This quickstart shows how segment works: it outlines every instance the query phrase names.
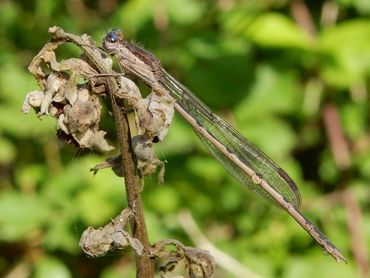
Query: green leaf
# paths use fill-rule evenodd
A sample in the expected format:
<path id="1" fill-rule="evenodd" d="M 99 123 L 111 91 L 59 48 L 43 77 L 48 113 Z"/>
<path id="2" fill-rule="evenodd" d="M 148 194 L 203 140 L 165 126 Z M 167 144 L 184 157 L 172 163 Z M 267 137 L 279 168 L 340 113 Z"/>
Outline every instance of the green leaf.
<path id="1" fill-rule="evenodd" d="M 8 164 L 13 161 L 16 155 L 16 149 L 12 142 L 1 136 L 0 137 L 0 164 Z"/>
<path id="2" fill-rule="evenodd" d="M 44 140 L 47 135 L 55 134 L 55 127 L 56 123 L 55 120 L 50 117 L 45 117 L 38 119 L 36 115 L 32 112 L 28 115 L 21 113 L 20 108 L 21 104 L 19 104 L 19 108 L 15 109 L 8 105 L 0 105 L 0 130 L 11 134 L 18 137 L 29 137 L 38 138 Z"/>
<path id="3" fill-rule="evenodd" d="M 367 125 L 367 103 L 358 103 L 348 102 L 341 106 L 339 113 L 341 117 L 341 121 L 345 130 L 346 135 L 351 138 L 355 139 L 366 134 L 368 126 Z"/>
<path id="4" fill-rule="evenodd" d="M 48 177 L 47 173 L 48 169 L 46 165 L 44 164 L 37 164 L 35 161 L 34 163 L 20 167 L 16 170 L 17 174 L 15 178 L 18 186 L 23 190 L 21 191 L 30 192 L 35 191 L 40 183 L 44 182 Z"/>
<path id="5" fill-rule="evenodd" d="M 166 4 L 164 8 L 168 12 L 170 17 L 177 23 L 182 24 L 190 24 L 195 22 L 199 20 L 203 14 L 205 5 L 201 1 L 191 0 L 175 0 L 177 1 L 169 0 L 165 0 Z"/>
<path id="6" fill-rule="evenodd" d="M 276 13 L 264 13 L 259 16 L 255 18 L 247 28 L 245 33 L 247 36 L 249 38 L 256 43 L 264 47 L 287 47 L 306 48 L 310 47 L 310 41 L 308 35 L 292 20 L 288 17 L 282 14 Z"/>
<path id="7" fill-rule="evenodd" d="M 134 262 L 132 261 L 133 262 L 129 262 L 129 264 L 112 264 L 104 268 L 100 274 L 99 275 L 100 278 L 116 278 L 131 277 L 135 277 L 136 275 L 136 268 Z"/>
<path id="8" fill-rule="evenodd" d="M 166 185 L 162 186 L 157 186 L 153 191 L 150 198 L 151 204 L 151 205 L 156 212 L 166 214 L 172 213 L 177 211 L 180 204 L 179 197 L 175 189 L 171 187 L 169 186 L 171 185 Z"/>
<path id="9" fill-rule="evenodd" d="M 218 194 L 223 197 L 221 198 L 220 199 L 220 205 L 225 212 L 226 213 L 229 211 L 234 211 L 238 209 L 243 203 L 247 194 L 242 194 L 241 191 L 243 190 L 237 187 L 239 184 L 235 186 L 224 186 L 220 189 Z"/>
<path id="10" fill-rule="evenodd" d="M 362 84 L 365 78 L 370 76 L 370 20 L 358 19 L 344 22 L 322 32 L 319 37 L 319 49 L 326 56 L 322 60 L 322 67 L 320 72 L 323 79 L 333 86 L 347 88 L 358 83 Z"/>
<path id="11" fill-rule="evenodd" d="M 35 268 L 35 269 L 33 277 L 38 278 L 44 278 L 48 277 L 59 278 L 68 278 L 72 277 L 72 275 L 70 271 L 64 263 L 60 260 L 54 257 L 46 256 L 45 256 L 36 261 Z"/>
<path id="12" fill-rule="evenodd" d="M 48 222 L 50 215 L 50 210 L 43 200 L 35 196 L 17 194 L 12 192 L 4 193 L 0 196 L 0 238 L 7 241 L 12 241 L 21 240 L 30 236 L 38 230 L 41 230 L 43 225 Z"/>
<path id="13" fill-rule="evenodd" d="M 59 211 L 54 208 L 53 215 L 54 217 L 48 222 L 49 226 L 43 238 L 43 245 L 45 249 L 51 252 L 58 250 L 70 254 L 77 254 L 80 250 L 78 245 L 79 239 L 83 231 L 82 231 L 84 227 L 77 228 L 77 217 L 75 208 L 72 204 L 70 208 L 64 208 Z"/>
<path id="14" fill-rule="evenodd" d="M 130 23 L 129 27 L 131 31 L 136 31 L 143 27 L 146 23 L 154 17 L 162 19 L 164 16 L 168 16 L 174 22 L 180 24 L 190 24 L 197 21 L 202 16 L 204 9 L 204 4 L 198 1 L 192 0 L 182 0 L 172 1 L 170 0 L 155 2 L 148 0 L 133 0 L 125 3 L 116 15 L 120 18 L 124 18 L 126 22 Z M 163 16 L 160 16 L 162 12 Z"/>
<path id="15" fill-rule="evenodd" d="M 99 171 L 95 176 L 88 170 L 96 164 L 102 161 L 97 158 L 89 157 L 87 158 L 71 162 L 69 166 L 59 175 L 51 176 L 47 183 L 43 188 L 42 192 L 43 196 L 56 206 L 60 207 L 65 211 L 70 208 L 74 208 L 74 216 L 66 214 L 65 217 L 70 217 L 71 224 L 75 221 L 74 217 L 78 216 L 90 225 L 102 224 L 112 217 L 119 209 L 119 205 L 124 198 L 123 179 L 115 176 L 110 169 Z"/>
<path id="16" fill-rule="evenodd" d="M 267 114 L 272 113 L 277 113 L 288 114 L 298 110 L 299 106 L 302 101 L 302 96 L 299 92 L 296 76 L 290 72 L 280 71 L 266 64 L 267 65 L 262 65 L 257 68 L 255 82 L 248 93 L 248 94 L 238 106 L 235 112 L 236 118 L 243 120 L 249 119 L 256 116 L 263 117 Z"/>
<path id="17" fill-rule="evenodd" d="M 368 180 L 370 179 L 370 152 L 368 149 L 367 151 L 362 153 L 359 157 L 357 157 L 355 162 L 360 172 L 361 176 Z"/>
<path id="18" fill-rule="evenodd" d="M 317 277 L 336 277 L 341 278 L 352 277 L 356 277 L 356 272 L 351 264 L 344 264 L 328 263 L 327 261 L 331 259 L 318 253 L 318 255 L 304 258 L 295 257 L 291 257 L 286 263 L 287 268 L 283 276 L 289 278 L 298 277 L 302 278 Z M 314 265 L 316 267 L 311 267 Z"/>
<path id="19" fill-rule="evenodd" d="M 173 122 L 169 131 L 163 142 L 154 146 L 156 154 L 162 159 L 167 156 L 170 155 L 182 154 L 191 152 L 195 147 L 201 145 L 197 137 L 188 123 L 177 114 L 173 117 Z"/>
<path id="20" fill-rule="evenodd" d="M 328 183 L 334 184 L 338 179 L 340 175 L 340 171 L 334 161 L 331 153 L 328 149 L 323 153 L 319 166 L 319 171 L 320 179 Z"/>
<path id="21" fill-rule="evenodd" d="M 1 2 L 0 17 L 0 22 L 1 26 L 5 29 L 4 27 L 8 27 L 13 25 L 19 14 L 20 10 L 18 6 L 19 4 L 15 2 L 11 1 L 7 1 L 2 3 Z"/>
<path id="22" fill-rule="evenodd" d="M 267 154 L 271 157 L 275 159 L 283 159 L 295 146 L 297 142 L 296 136 L 292 130 L 285 121 L 267 115 L 263 118 L 256 118 L 249 121 L 244 121 L 242 126 L 240 126 L 239 131 L 243 134 L 253 143 L 259 147 Z"/>
<path id="23" fill-rule="evenodd" d="M 19 110 L 28 91 L 32 91 L 30 89 L 31 85 L 36 89 L 37 84 L 33 76 L 20 67 L 18 59 L 14 58 L 0 68 L 2 73 L 0 76 L 0 85 L 1 99 L 9 104 L 14 104 L 19 106 Z"/>
<path id="24" fill-rule="evenodd" d="M 139 29 L 147 22 L 152 18 L 153 10 L 153 1 L 149 0 L 132 0 L 134 1 L 129 1 L 120 6 L 116 14 L 117 21 L 121 22 L 121 19 L 130 24 L 125 24 L 121 27 L 126 27 L 122 30 L 126 33 L 125 29 L 130 29 L 131 32 Z"/>
<path id="25" fill-rule="evenodd" d="M 208 182 L 219 183 L 225 175 L 223 168 L 220 163 L 211 156 L 211 154 L 208 154 L 208 156 L 194 156 L 188 159 L 187 162 L 187 169 L 192 173 L 203 179 L 204 179 Z"/>
<path id="26" fill-rule="evenodd" d="M 79 193 L 76 197 L 75 202 L 76 207 L 79 208 L 81 218 L 90 225 L 96 225 L 105 223 L 106 221 L 117 213 L 125 200 L 124 179 L 119 177 L 115 176 L 111 169 L 107 169 L 99 172 L 94 176 L 86 171 L 86 186 Z M 85 163 L 92 165 L 96 160 L 89 159 Z"/>

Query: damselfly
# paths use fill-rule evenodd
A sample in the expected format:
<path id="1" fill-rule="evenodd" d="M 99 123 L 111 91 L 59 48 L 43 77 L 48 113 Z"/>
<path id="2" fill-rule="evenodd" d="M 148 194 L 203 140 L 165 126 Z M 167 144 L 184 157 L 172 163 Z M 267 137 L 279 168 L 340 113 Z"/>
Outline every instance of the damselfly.
<path id="1" fill-rule="evenodd" d="M 215 114 L 182 84 L 173 77 L 162 67 L 160 62 L 152 53 L 133 43 L 124 40 L 122 32 L 118 29 L 114 29 L 103 39 L 103 47 L 114 56 L 123 71 L 133 74 L 141 79 L 160 94 L 170 94 L 176 101 L 175 108 L 192 126 L 194 130 L 213 156 L 241 183 L 251 190 L 255 191 L 268 200 L 276 204 L 285 210 L 300 224 L 325 251 L 338 261 L 345 260 L 340 251 L 298 210 L 301 203 L 301 196 L 298 188 L 289 175 L 266 155 L 252 144 L 229 124 Z"/>

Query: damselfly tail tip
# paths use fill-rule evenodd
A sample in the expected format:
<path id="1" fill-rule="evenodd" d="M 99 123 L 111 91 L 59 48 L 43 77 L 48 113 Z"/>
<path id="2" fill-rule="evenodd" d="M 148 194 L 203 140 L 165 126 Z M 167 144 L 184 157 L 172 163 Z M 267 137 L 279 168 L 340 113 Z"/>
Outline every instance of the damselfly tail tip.
<path id="1" fill-rule="evenodd" d="M 345 262 L 343 263 L 348 264 L 348 262 L 344 256 L 340 253 L 338 254 L 337 254 L 336 258 L 335 258 L 337 262 Z"/>
<path id="2" fill-rule="evenodd" d="M 348 263 L 346 259 L 342 254 L 340 250 L 334 247 L 334 249 L 329 251 L 327 249 L 323 249 L 323 251 L 324 253 L 329 255 L 333 257 L 338 263 L 343 262 L 346 264 L 348 264 Z"/>

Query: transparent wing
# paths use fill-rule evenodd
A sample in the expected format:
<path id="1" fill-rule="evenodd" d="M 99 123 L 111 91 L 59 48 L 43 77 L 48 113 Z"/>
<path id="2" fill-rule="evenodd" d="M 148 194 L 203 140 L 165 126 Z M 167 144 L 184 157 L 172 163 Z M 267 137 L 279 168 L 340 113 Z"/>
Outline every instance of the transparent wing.
<path id="1" fill-rule="evenodd" d="M 183 85 L 174 78 L 162 68 L 162 74 L 160 78 L 160 83 L 166 87 L 181 107 L 192 117 L 214 138 L 225 146 L 227 150 L 237 156 L 239 160 L 252 169 L 259 178 L 263 179 L 295 207 L 299 209 L 301 202 L 301 198 L 299 190 L 295 183 L 283 170 L 261 151 L 254 146 L 228 123 L 216 115 Z M 210 152 L 228 171 L 232 175 L 241 183 L 249 189 L 258 193 L 272 203 L 279 206 L 277 202 L 260 185 L 253 182 L 252 177 L 248 175 L 237 165 L 201 134 L 201 133 L 194 129 L 201 140 Z"/>

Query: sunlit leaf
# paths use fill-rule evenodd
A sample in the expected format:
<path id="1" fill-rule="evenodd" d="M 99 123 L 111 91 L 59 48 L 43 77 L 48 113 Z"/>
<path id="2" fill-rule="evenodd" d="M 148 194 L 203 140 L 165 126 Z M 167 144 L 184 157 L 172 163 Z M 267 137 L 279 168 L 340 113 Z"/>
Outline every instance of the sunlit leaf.
<path id="1" fill-rule="evenodd" d="M 70 271 L 66 265 L 60 260 L 54 257 L 43 256 L 40 260 L 39 259 L 35 265 L 35 269 L 34 276 L 32 277 L 39 278 L 49 277 L 62 278 L 67 278 L 72 277 L 72 275 Z"/>
<path id="2" fill-rule="evenodd" d="M 151 206 L 154 208 L 157 213 L 171 213 L 177 211 L 177 210 L 179 206 L 179 197 L 176 191 L 176 190 L 169 185 L 165 185 L 161 186 L 159 185 L 156 189 L 152 191 L 152 193 L 150 197 L 151 202 Z"/>
<path id="3" fill-rule="evenodd" d="M 122 30 L 129 29 L 132 33 L 132 31 L 136 31 L 142 27 L 145 23 L 152 19 L 153 15 L 153 1 L 147 0 L 132 0 L 134 1 L 129 1 L 125 3 L 119 8 L 116 15 L 118 23 L 124 26 L 118 26 L 124 29 Z"/>
<path id="4" fill-rule="evenodd" d="M 329 83 L 336 86 L 347 88 L 359 82 L 363 82 L 364 79 L 369 76 L 370 72 L 370 21 L 358 19 L 344 22 L 326 30 L 320 34 L 319 41 L 320 51 L 322 51 L 326 57 L 322 61 L 322 66 L 321 73 L 323 78 Z"/>
<path id="5" fill-rule="evenodd" d="M 258 44 L 264 47 L 289 47 L 306 48 L 310 46 L 310 42 L 309 37 L 293 20 L 281 14 L 275 13 L 265 13 L 255 18 L 247 28 L 245 34 L 252 40 Z"/>
<path id="6" fill-rule="evenodd" d="M 296 111 L 300 108 L 299 106 L 302 101 L 302 95 L 298 89 L 298 85 L 296 82 L 296 76 L 291 72 L 284 72 L 267 65 L 263 65 L 257 68 L 255 82 L 242 102 L 238 106 L 236 112 L 237 117 L 244 120 L 256 116 L 263 116 L 270 113 L 278 113 L 287 114 Z"/>
<path id="7" fill-rule="evenodd" d="M 34 137 L 45 141 L 45 135 L 55 134 L 55 120 L 50 118 L 46 118 L 38 119 L 36 115 L 32 112 L 28 115 L 23 114 L 20 110 L 21 104 L 19 102 L 19 108 L 9 107 L 9 105 L 0 105 L 0 130 L 11 134 L 15 136 L 24 137 Z"/>
<path id="8" fill-rule="evenodd" d="M 180 0 L 174 1 L 170 0 L 166 0 L 166 6 L 164 7 L 165 11 L 167 10 L 171 18 L 176 22 L 182 24 L 189 24 L 194 22 L 197 20 L 199 20 L 202 15 L 204 8 L 204 4 L 201 3 L 203 2 L 192 0 Z"/>
<path id="9" fill-rule="evenodd" d="M 0 236 L 3 240 L 12 241 L 23 239 L 29 237 L 38 230 L 41 231 L 44 224 L 46 224 L 50 216 L 50 210 L 43 200 L 35 196 L 30 195 L 30 196 L 13 193 L 9 192 L 10 193 L 3 193 L 0 197 Z"/>
<path id="10" fill-rule="evenodd" d="M 370 179 L 370 151 L 368 151 L 363 153 L 362 153 L 358 159 L 357 158 L 356 164 L 357 164 L 361 174 L 364 178 L 369 179 Z"/>
<path id="11" fill-rule="evenodd" d="M 326 277 L 333 276 L 342 278 L 349 277 L 355 277 L 354 269 L 349 265 L 341 264 L 341 265 L 333 263 L 329 264 L 327 262 L 328 257 L 320 255 L 321 256 L 314 256 L 311 260 L 307 260 L 303 258 L 291 258 L 287 263 L 287 268 L 284 277 L 292 278 L 298 276 L 304 278 L 313 277 L 317 276 Z M 314 263 L 315 267 L 311 267 Z"/>
<path id="12" fill-rule="evenodd" d="M 6 138 L 0 137 L 0 163 L 3 164 L 7 164 L 9 163 L 15 158 L 16 154 L 16 149 L 14 145 L 8 140 Z"/>
<path id="13" fill-rule="evenodd" d="M 367 129 L 366 116 L 367 111 L 365 103 L 361 104 L 355 103 L 347 103 L 341 107 L 340 113 L 343 126 L 346 132 L 346 135 L 352 138 L 357 138 L 365 133 Z"/>
<path id="14" fill-rule="evenodd" d="M 188 167 L 189 171 L 202 178 L 205 179 L 210 182 L 219 182 L 225 175 L 225 173 L 221 165 L 209 154 L 208 156 L 204 157 L 195 156 L 189 159 L 187 165 L 187 169 Z"/>
<path id="15" fill-rule="evenodd" d="M 276 159 L 276 158 L 283 157 L 289 153 L 297 143 L 295 135 L 290 127 L 286 125 L 283 121 L 276 118 L 269 116 L 260 119 L 259 118 L 248 121 L 243 122 L 243 124 L 239 129 L 248 139 L 262 149 L 272 157 Z"/>
<path id="16" fill-rule="evenodd" d="M 47 178 L 47 168 L 44 164 L 40 164 L 35 163 L 28 165 L 27 165 L 18 169 L 16 179 L 18 186 L 23 190 L 27 192 L 31 192 L 36 190 L 38 185 L 42 182 L 44 182 Z"/>

